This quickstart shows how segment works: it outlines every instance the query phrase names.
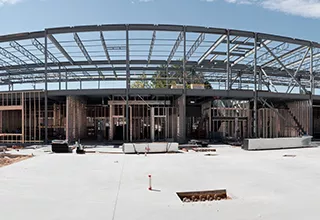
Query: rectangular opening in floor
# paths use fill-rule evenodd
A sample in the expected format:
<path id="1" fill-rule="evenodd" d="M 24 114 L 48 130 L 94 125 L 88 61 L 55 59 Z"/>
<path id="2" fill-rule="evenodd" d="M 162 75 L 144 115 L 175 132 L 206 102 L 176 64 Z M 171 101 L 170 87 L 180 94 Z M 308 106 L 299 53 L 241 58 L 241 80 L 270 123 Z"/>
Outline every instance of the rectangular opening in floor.
<path id="1" fill-rule="evenodd" d="M 188 203 L 191 202 L 201 202 L 217 200 L 222 200 L 231 199 L 231 198 L 227 196 L 227 192 L 225 188 L 221 190 L 202 191 L 186 192 L 177 192 L 177 194 L 181 201 L 184 202 Z"/>

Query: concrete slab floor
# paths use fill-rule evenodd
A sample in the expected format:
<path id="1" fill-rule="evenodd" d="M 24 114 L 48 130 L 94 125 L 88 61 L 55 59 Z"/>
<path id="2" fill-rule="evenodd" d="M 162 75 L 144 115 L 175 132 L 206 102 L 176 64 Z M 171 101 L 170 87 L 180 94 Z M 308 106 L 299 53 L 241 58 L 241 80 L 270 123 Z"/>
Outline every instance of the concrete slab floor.
<path id="1" fill-rule="evenodd" d="M 204 156 L 205 153 L 163 154 L 144 155 L 92 154 L 81 155 L 71 154 L 49 154 L 41 153 L 30 159 L 0 168 L 0 207 L 1 219 L 16 220 L 24 219 L 41 220 L 59 220 L 63 219 L 74 220 L 101 219 L 145 220 L 182 219 L 187 220 L 202 219 L 228 219 L 233 220 L 270 219 L 319 219 L 320 211 L 317 198 L 320 193 L 320 148 L 315 148 L 250 152 L 230 147 L 219 147 L 217 151 L 218 156 L 212 157 Z M 226 189 L 232 200 L 185 204 L 181 202 L 176 194 L 177 191 L 209 190 Z M 160 191 L 148 191 L 148 174 L 152 175 L 153 188 Z M 296 155 L 296 157 L 282 157 L 286 154 Z"/>

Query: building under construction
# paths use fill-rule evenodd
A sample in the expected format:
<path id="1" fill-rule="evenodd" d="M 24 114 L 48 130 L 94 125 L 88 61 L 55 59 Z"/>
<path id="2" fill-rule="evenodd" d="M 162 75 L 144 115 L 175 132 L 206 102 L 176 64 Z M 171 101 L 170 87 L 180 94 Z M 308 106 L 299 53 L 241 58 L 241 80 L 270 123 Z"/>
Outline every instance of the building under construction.
<path id="1" fill-rule="evenodd" d="M 19 143 L 24 144 L 49 142 L 54 139 L 65 139 L 71 142 L 79 139 L 106 142 L 137 142 L 176 141 L 183 143 L 191 139 L 205 139 L 214 142 L 224 141 L 229 139 L 238 140 L 249 137 L 256 138 L 293 137 L 309 134 L 316 138 L 320 136 L 320 97 L 315 94 L 320 85 L 318 82 L 320 66 L 320 43 L 274 35 L 235 30 L 190 26 L 140 24 L 118 25 L 109 25 L 85 26 L 52 28 L 41 31 L 0 36 L 0 88 L 0 143 L 6 144 Z"/>

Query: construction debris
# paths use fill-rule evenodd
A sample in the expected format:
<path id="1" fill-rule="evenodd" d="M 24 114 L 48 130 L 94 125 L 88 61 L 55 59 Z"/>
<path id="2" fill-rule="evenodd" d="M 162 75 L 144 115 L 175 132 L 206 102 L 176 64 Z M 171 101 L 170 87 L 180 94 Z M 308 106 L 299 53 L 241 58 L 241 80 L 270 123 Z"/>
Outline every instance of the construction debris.
<path id="1" fill-rule="evenodd" d="M 196 152 L 216 152 L 216 149 L 212 148 L 195 148 L 191 149 L 194 150 Z"/>
<path id="2" fill-rule="evenodd" d="M 69 146 L 67 141 L 65 140 L 53 140 L 51 145 L 52 149 L 52 152 L 57 153 L 71 153 L 72 151 L 72 150 Z"/>
<path id="3" fill-rule="evenodd" d="M 32 156 L 28 155 L 14 155 L 6 153 L 1 153 L 0 156 L 0 167 L 6 166 L 23 160 L 27 159 L 32 157 L 33 155 Z"/>

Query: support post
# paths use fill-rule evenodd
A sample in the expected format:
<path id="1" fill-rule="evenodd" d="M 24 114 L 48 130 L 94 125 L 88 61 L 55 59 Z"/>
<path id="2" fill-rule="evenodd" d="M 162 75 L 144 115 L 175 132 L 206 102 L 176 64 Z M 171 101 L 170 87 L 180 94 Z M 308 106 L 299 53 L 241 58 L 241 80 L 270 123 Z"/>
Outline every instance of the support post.
<path id="1" fill-rule="evenodd" d="M 309 135 L 313 135 L 313 94 L 315 94 L 314 76 L 313 69 L 313 48 L 311 45 L 310 50 L 310 90 L 309 107 Z"/>
<path id="2" fill-rule="evenodd" d="M 257 135 L 257 101 L 258 97 L 257 90 L 257 39 L 257 33 L 255 33 L 254 36 L 254 103 L 253 126 L 253 137 L 255 138 L 259 137 Z"/>
<path id="3" fill-rule="evenodd" d="M 45 54 L 44 52 L 45 58 L 45 144 L 48 144 L 48 88 L 47 75 L 48 65 L 47 67 L 48 55 L 48 41 L 47 32 L 45 29 Z"/>
<path id="4" fill-rule="evenodd" d="M 258 90 L 261 91 L 262 89 L 262 73 L 263 72 L 259 71 L 259 75 L 258 86 Z"/>
<path id="5" fill-rule="evenodd" d="M 230 77 L 231 79 L 230 72 L 230 32 L 231 31 L 227 30 L 227 85 L 226 90 L 230 90 L 232 86 L 230 82 Z"/>
<path id="6" fill-rule="evenodd" d="M 115 106 L 111 105 L 109 107 L 109 126 L 110 124 L 109 131 L 109 141 L 112 141 L 113 139 L 113 133 L 114 135 L 113 128 L 114 130 L 113 115 L 114 107 Z"/>
<path id="7" fill-rule="evenodd" d="M 310 47 L 310 90 L 312 94 L 315 94 L 314 76 L 313 71 L 313 49 L 314 48 Z"/>
<path id="8" fill-rule="evenodd" d="M 129 45 L 129 29 L 127 25 L 126 32 L 126 141 L 129 142 L 129 98 L 130 80 L 130 70 Z"/>
<path id="9" fill-rule="evenodd" d="M 151 121 L 150 128 L 151 126 L 150 130 L 151 128 L 151 142 L 154 142 L 155 138 L 154 136 L 155 134 L 155 126 L 154 119 L 155 121 L 154 114 L 154 107 L 151 107 L 150 115 Z"/>
<path id="10" fill-rule="evenodd" d="M 25 113 L 24 115 L 25 111 L 25 103 L 24 96 L 24 92 L 22 92 L 21 94 L 21 98 L 22 112 L 21 110 L 22 114 L 22 130 L 21 128 L 22 136 L 22 142 L 24 145 L 25 141 Z M 40 130 L 40 125 L 39 128 Z M 39 138 L 40 140 L 40 137 Z"/>
<path id="11" fill-rule="evenodd" d="M 61 90 L 61 67 L 59 64 L 59 90 Z"/>
<path id="12" fill-rule="evenodd" d="M 183 92 L 182 101 L 180 104 L 182 109 L 181 109 L 179 117 L 180 126 L 181 130 L 180 135 L 180 142 L 183 143 L 186 141 L 186 85 L 186 44 L 186 27 L 184 27 L 183 32 Z"/>
<path id="13" fill-rule="evenodd" d="M 65 74 L 66 78 L 66 82 L 65 85 L 67 91 L 68 89 L 68 72 L 65 73 L 66 75 Z"/>

